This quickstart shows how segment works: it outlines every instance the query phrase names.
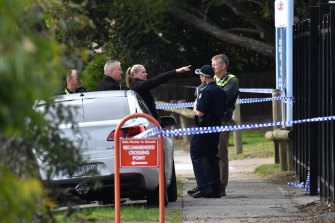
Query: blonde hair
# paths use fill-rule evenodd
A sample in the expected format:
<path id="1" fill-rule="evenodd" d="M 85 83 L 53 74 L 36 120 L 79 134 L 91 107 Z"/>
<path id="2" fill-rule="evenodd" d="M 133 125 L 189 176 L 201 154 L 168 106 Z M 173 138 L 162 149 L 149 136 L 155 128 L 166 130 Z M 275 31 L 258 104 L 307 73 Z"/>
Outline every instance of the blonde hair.
<path id="1" fill-rule="evenodd" d="M 130 86 L 134 78 L 134 74 L 137 73 L 138 73 L 138 68 L 140 67 L 144 67 L 144 66 L 140 64 L 135 64 L 137 65 L 133 65 L 133 66 L 128 68 L 126 72 L 126 83 L 127 87 L 131 87 Z"/>

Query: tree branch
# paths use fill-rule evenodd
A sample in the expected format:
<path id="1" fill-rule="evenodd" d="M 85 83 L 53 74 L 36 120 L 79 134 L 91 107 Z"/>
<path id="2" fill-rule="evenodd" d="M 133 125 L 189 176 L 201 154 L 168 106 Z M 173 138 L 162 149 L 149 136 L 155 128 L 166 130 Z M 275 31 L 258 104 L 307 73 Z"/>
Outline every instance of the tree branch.
<path id="1" fill-rule="evenodd" d="M 271 44 L 264 43 L 255 39 L 250 38 L 236 35 L 229 32 L 218 27 L 208 23 L 202 19 L 199 18 L 191 14 L 186 11 L 179 8 L 172 4 L 172 9 L 171 13 L 188 24 L 225 42 L 243 47 L 248 48 L 263 55 L 273 58 L 275 57 L 275 47 Z"/>
<path id="2" fill-rule="evenodd" d="M 274 43 L 274 39 L 275 35 L 274 32 L 274 28 L 273 26 L 269 26 L 269 24 L 265 22 L 258 16 L 253 15 L 255 14 L 250 13 L 250 11 L 245 8 L 242 4 L 236 4 L 229 1 L 226 1 L 225 4 L 226 5 L 230 8 L 238 15 L 243 17 L 252 24 L 252 25 L 265 34 L 266 37 L 269 41 Z"/>

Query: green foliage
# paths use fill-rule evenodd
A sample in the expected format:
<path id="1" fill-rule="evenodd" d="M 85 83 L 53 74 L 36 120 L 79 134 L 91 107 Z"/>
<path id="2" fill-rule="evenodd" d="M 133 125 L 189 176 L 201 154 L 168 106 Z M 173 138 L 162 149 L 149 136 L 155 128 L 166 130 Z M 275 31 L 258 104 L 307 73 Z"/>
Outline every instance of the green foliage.
<path id="1" fill-rule="evenodd" d="M 45 196 L 42 185 L 40 181 L 35 179 L 20 179 L 13 174 L 10 170 L 2 166 L 0 172 L 0 223 L 13 222 L 33 222 L 34 215 L 37 209 L 41 213 L 45 213 L 46 209 L 44 208 Z"/>
<path id="2" fill-rule="evenodd" d="M 90 91 L 93 91 L 98 83 L 104 76 L 104 66 L 106 62 L 107 62 L 109 58 L 107 55 L 101 54 L 97 54 L 87 65 L 84 70 L 81 77 L 83 82 L 82 85 Z"/>
<path id="3" fill-rule="evenodd" d="M 192 64 L 194 69 L 201 66 L 205 63 L 210 63 L 210 59 L 213 55 L 224 52 L 228 54 L 232 62 L 230 68 L 230 72 L 238 73 L 245 69 L 251 71 L 260 69 L 265 70 L 272 69 L 274 64 L 272 60 L 242 48 L 237 47 L 230 44 L 226 44 L 206 33 L 192 27 L 177 19 L 170 10 L 169 4 L 165 1 L 161 1 L 144 0 L 142 1 L 125 1 L 121 4 L 103 2 L 91 1 L 88 7 L 89 15 L 95 23 L 100 22 L 106 25 L 100 27 L 94 32 L 99 32 L 109 44 L 102 43 L 105 48 L 108 55 L 112 55 L 123 63 L 124 67 L 128 67 L 134 64 L 141 64 L 145 65 L 149 75 L 156 75 L 167 70 L 174 69 L 185 65 Z M 219 19 L 216 23 L 226 28 L 232 28 L 238 24 L 246 23 L 223 5 L 221 4 L 216 7 L 212 7 L 210 14 L 213 19 L 222 17 L 222 11 L 225 11 L 223 20 Z M 192 7 L 201 9 L 205 7 L 206 2 L 192 1 Z M 192 71 L 182 76 L 192 75 Z M 109 14 L 105 12 L 109 10 Z"/>
<path id="4" fill-rule="evenodd" d="M 91 35 L 87 35 L 95 29 L 93 22 L 85 15 L 83 8 L 85 5 L 84 1 L 81 5 L 73 2 L 64 0 L 62 1 L 53 0 L 46 2 L 46 8 L 44 15 L 45 21 L 48 31 L 57 42 L 61 44 L 62 48 L 62 53 L 61 62 L 64 67 L 68 69 L 76 69 L 80 71 L 84 69 L 84 61 L 88 60 L 93 50 Z"/>
<path id="5" fill-rule="evenodd" d="M 280 172 L 280 165 L 278 164 L 265 164 L 263 165 L 262 165 L 258 167 L 254 170 L 254 173 L 260 176 L 266 176 L 278 173 Z"/>
<path id="6" fill-rule="evenodd" d="M 233 132 L 230 133 L 230 137 L 229 141 L 233 143 L 229 145 L 229 157 L 233 159 L 240 159 L 251 158 L 260 157 L 264 158 L 269 157 L 273 157 L 274 153 L 273 142 L 269 141 L 265 139 L 265 132 L 267 131 L 261 130 L 262 131 L 254 130 L 244 130 L 241 132 L 242 136 L 243 152 L 240 154 L 236 154 L 236 150 L 232 147 L 234 146 L 233 141 Z"/>
<path id="7" fill-rule="evenodd" d="M 24 0 L 5 0 L 0 2 L 0 146 L 0 166 L 5 166 L 13 171 L 14 175 L 23 178 L 20 180 L 2 171 L 0 176 L 1 186 L 0 222 L 31 222 L 33 213 L 37 212 L 43 204 L 39 200 L 42 193 L 42 185 L 35 179 L 39 174 L 37 170 L 36 159 L 34 152 L 41 157 L 42 153 L 49 170 L 49 174 L 63 170 L 73 172 L 81 158 L 80 151 L 73 146 L 71 141 L 63 139 L 60 135 L 58 123 L 52 122 L 57 117 L 60 122 L 72 123 L 72 116 L 63 108 L 58 107 L 46 106 L 44 112 L 35 111 L 35 104 L 42 100 L 51 104 L 53 100 L 51 97 L 60 84 L 60 74 L 65 73 L 67 69 L 66 65 L 83 64 L 83 60 L 87 57 L 87 52 L 76 46 L 77 35 L 68 42 L 60 42 L 62 34 L 75 30 L 68 28 L 81 24 L 83 17 L 73 23 L 65 25 L 58 18 L 67 18 L 67 7 L 78 8 L 78 6 L 68 1 Z M 50 109 L 55 111 L 53 119 L 47 119 L 46 115 Z M 70 11 L 74 19 L 79 11 Z"/>
<path id="8" fill-rule="evenodd" d="M 57 65 L 58 56 L 61 50 L 54 41 L 47 39 L 43 35 L 35 35 L 33 28 L 37 26 L 42 22 L 39 16 L 32 21 L 27 18 L 28 15 L 24 16 L 25 11 L 22 9 L 27 8 L 33 10 L 39 6 L 32 3 L 27 4 L 27 7 L 22 7 L 23 1 L 1 1 L 0 10 L 0 19 L 1 23 L 0 28 L 0 50 L 1 52 L 0 56 L 0 132 L 6 133 L 4 134 L 18 137 L 22 135 L 25 128 L 25 118 L 32 113 L 33 104 L 37 98 L 48 98 L 51 94 L 50 89 L 54 88 L 57 81 L 56 77 L 60 69 Z M 30 21 L 32 30 L 27 28 L 26 20 Z"/>

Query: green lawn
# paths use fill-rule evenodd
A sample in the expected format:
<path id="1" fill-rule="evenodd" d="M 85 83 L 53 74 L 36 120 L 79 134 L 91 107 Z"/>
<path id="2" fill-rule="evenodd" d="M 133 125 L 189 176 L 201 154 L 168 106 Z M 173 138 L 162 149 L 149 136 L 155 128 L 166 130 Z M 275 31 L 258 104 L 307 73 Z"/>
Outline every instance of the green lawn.
<path id="1" fill-rule="evenodd" d="M 53 214 L 57 222 L 110 222 L 114 221 L 115 217 L 115 210 L 113 206 L 108 207 L 100 207 L 84 208 L 72 213 L 71 217 L 66 217 L 66 212 L 64 211 Z M 121 222 L 123 221 L 132 222 L 130 221 L 136 222 L 140 221 L 145 222 L 152 221 L 159 222 L 159 208 L 150 208 L 145 205 L 132 205 L 128 206 L 121 206 L 120 213 L 120 218 Z M 182 209 L 165 209 L 165 222 L 182 222 Z"/>
<path id="2" fill-rule="evenodd" d="M 266 130 L 257 131 L 253 130 L 243 130 L 241 131 L 242 137 L 242 149 L 244 151 L 240 154 L 236 154 L 236 149 L 235 151 L 234 145 L 233 132 L 230 133 L 229 146 L 228 151 L 229 149 L 229 155 L 230 159 L 241 159 L 250 158 L 261 157 L 259 158 L 273 157 L 274 155 L 274 149 L 273 142 L 266 139 L 265 140 L 265 136 Z"/>
<path id="3" fill-rule="evenodd" d="M 98 222 L 102 221 L 105 222 L 114 221 L 115 217 L 115 211 L 114 206 L 110 206 L 106 207 L 97 207 L 85 208 L 71 212 L 62 211 L 53 213 L 57 222 L 81 222 L 79 223 L 88 222 Z M 145 202 L 144 204 L 128 205 L 122 205 L 120 209 L 120 220 L 130 222 L 149 222 L 147 221 L 159 222 L 159 208 L 155 208 L 147 207 Z M 182 209 L 169 209 L 165 208 L 165 222 L 182 223 Z M 177 191 L 179 198 L 182 193 L 182 184 L 180 178 L 177 177 Z"/>
<path id="4" fill-rule="evenodd" d="M 279 166 L 281 165 L 277 164 L 265 164 L 260 166 L 255 169 L 254 173 L 260 176 L 266 176 L 275 174 L 280 172 L 280 168 Z"/>

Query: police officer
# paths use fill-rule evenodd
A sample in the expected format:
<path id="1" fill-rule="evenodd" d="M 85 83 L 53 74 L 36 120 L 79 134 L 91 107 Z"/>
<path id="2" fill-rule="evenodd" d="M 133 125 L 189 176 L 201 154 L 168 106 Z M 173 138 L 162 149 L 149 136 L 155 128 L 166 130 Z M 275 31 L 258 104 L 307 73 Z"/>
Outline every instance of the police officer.
<path id="1" fill-rule="evenodd" d="M 193 135 L 191 139 L 190 150 L 191 157 L 194 173 L 197 183 L 197 187 L 191 194 L 195 198 L 205 197 L 208 198 L 221 198 L 220 183 L 219 160 L 217 156 L 219 139 L 219 133 L 211 133 L 209 134 L 203 134 Z M 221 123 L 221 114 L 226 110 L 225 95 L 223 89 L 217 86 L 214 80 L 214 69 L 209 65 L 205 65 L 200 68 L 202 69 L 197 69 L 195 73 L 200 75 L 201 82 L 208 84 L 201 92 L 199 96 L 195 101 L 193 110 L 197 118 L 196 126 L 219 126 Z"/>
<path id="2" fill-rule="evenodd" d="M 78 93 L 83 92 L 85 92 L 89 91 L 85 88 L 81 86 L 82 81 L 81 80 L 78 71 L 74 69 L 71 69 L 70 73 L 69 71 L 68 73 L 65 80 L 63 81 L 66 81 L 66 87 L 64 88 L 58 89 L 55 94 L 57 95 L 68 94 Z"/>
<path id="3" fill-rule="evenodd" d="M 212 57 L 211 62 L 212 60 L 212 66 L 215 72 L 215 80 L 217 85 L 221 87 L 225 92 L 227 98 L 226 103 L 227 101 L 227 109 L 224 113 L 221 125 L 223 126 L 232 125 L 232 115 L 235 108 L 235 104 L 239 93 L 238 80 L 236 76 L 227 72 L 229 61 L 227 56 L 223 54 L 219 54 Z M 220 137 L 218 151 L 218 156 L 220 160 L 219 164 L 220 166 L 220 177 L 222 196 L 226 196 L 226 192 L 225 190 L 227 186 L 228 182 L 229 169 L 228 148 L 229 135 L 230 131 L 221 132 Z"/>

